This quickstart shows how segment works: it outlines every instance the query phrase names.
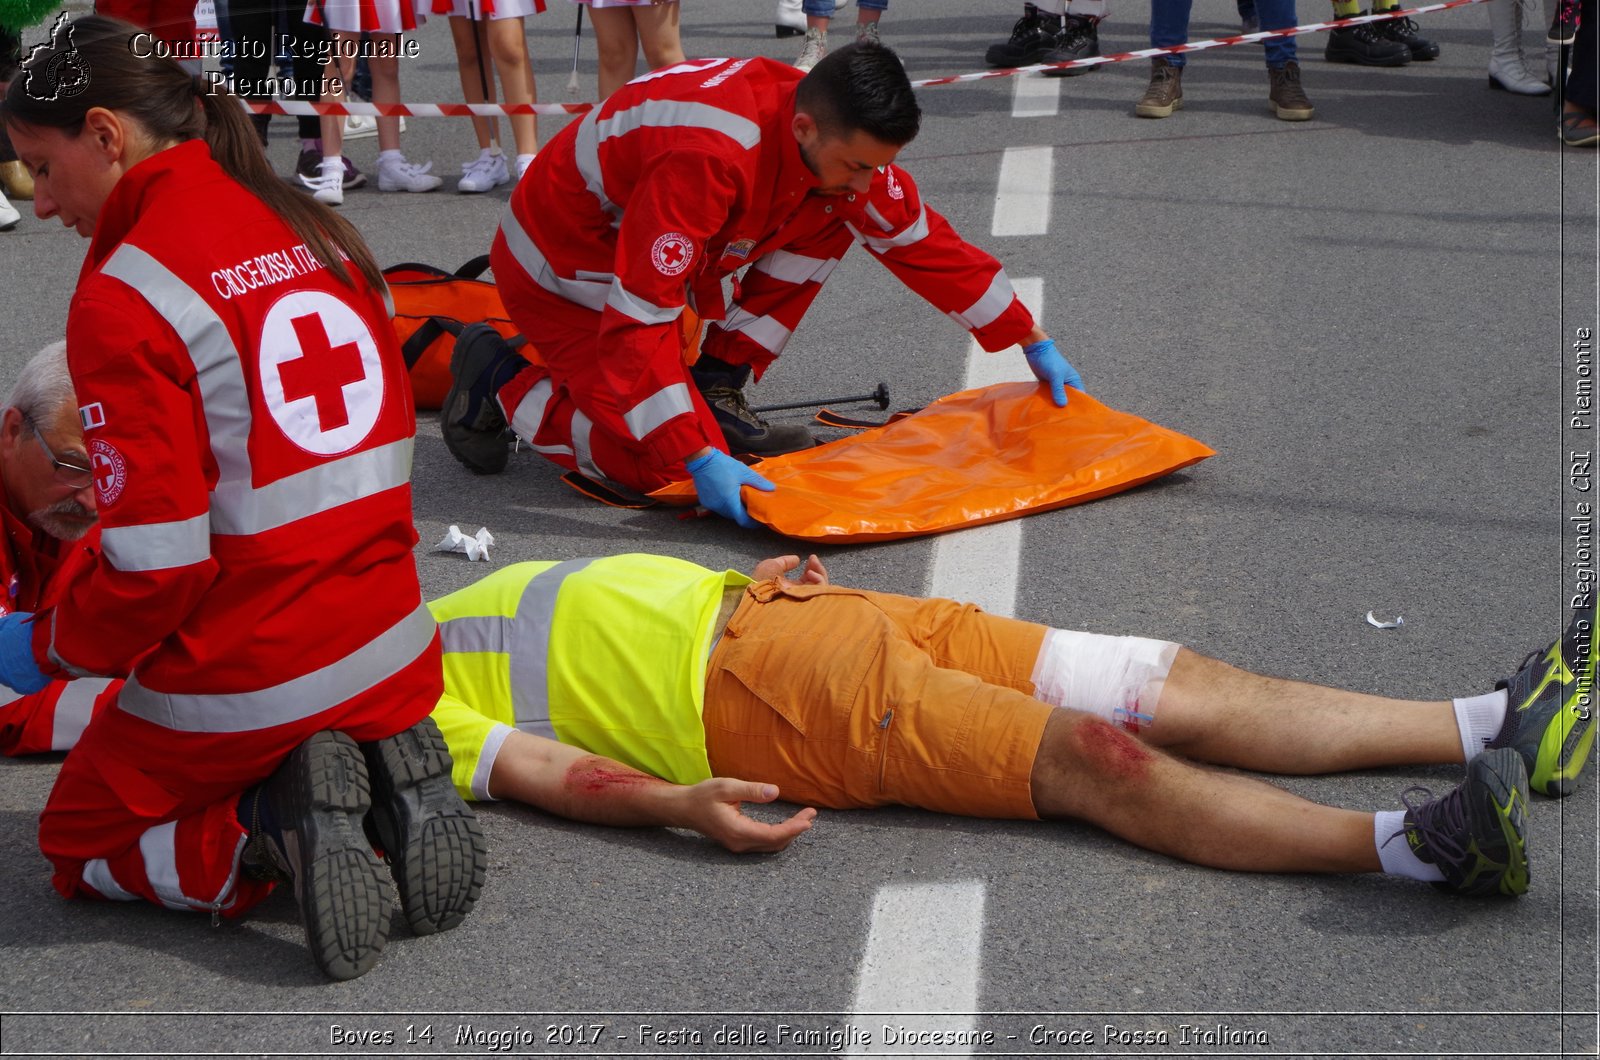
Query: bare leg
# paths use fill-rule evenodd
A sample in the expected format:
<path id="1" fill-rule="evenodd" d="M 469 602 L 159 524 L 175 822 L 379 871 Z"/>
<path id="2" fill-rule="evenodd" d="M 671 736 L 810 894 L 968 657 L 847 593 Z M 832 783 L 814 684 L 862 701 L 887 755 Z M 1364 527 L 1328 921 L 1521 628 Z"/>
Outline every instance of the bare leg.
<path id="1" fill-rule="evenodd" d="M 1256 780 L 1202 768 L 1151 749 L 1098 717 L 1058 708 L 1048 721 L 1031 777 L 1034 806 L 1043 818 L 1079 818 L 1144 848 L 1198 864 L 1234 870 L 1269 872 L 1365 872 L 1382 870 L 1373 842 L 1373 814 L 1321 806 Z"/>
<path id="2" fill-rule="evenodd" d="M 685 58 L 679 31 L 679 5 L 676 1 L 649 6 L 632 8 L 636 31 L 649 69 L 656 70 L 684 62 Z"/>
<path id="3" fill-rule="evenodd" d="M 369 36 L 373 43 L 373 54 L 369 59 L 372 82 L 372 98 L 375 103 L 397 103 L 401 102 L 398 65 L 398 34 L 373 33 Z M 379 151 L 400 150 L 399 117 L 381 115 L 377 119 Z"/>
<path id="4" fill-rule="evenodd" d="M 488 26 L 487 36 L 494 67 L 499 71 L 505 103 L 512 104 L 537 102 L 536 87 L 524 29 L 524 20 L 519 17 L 491 21 Z M 518 156 L 532 154 L 538 150 L 537 117 L 531 114 L 513 116 L 509 119 Z"/>
<path id="5" fill-rule="evenodd" d="M 359 34 L 336 31 L 331 35 L 338 45 L 324 61 L 322 102 L 343 102 L 348 94 L 348 88 L 355 66 L 353 42 L 359 40 Z M 337 115 L 323 115 L 320 120 L 324 159 L 342 156 L 343 129 L 345 117 Z"/>
<path id="6" fill-rule="evenodd" d="M 598 98 L 602 101 L 634 76 L 638 51 L 638 42 L 632 10 L 628 8 L 591 8 L 588 13 L 594 30 L 598 62 Z"/>
<path id="7" fill-rule="evenodd" d="M 1280 774 L 1317 774 L 1380 766 L 1462 763 L 1462 747 L 1452 703 L 1396 700 L 1256 675 L 1181 648 L 1156 706 L 1154 724 L 1140 735 L 1148 742 L 1190 759 Z"/>
<path id="8" fill-rule="evenodd" d="M 485 42 L 488 22 L 453 16 L 449 20 L 458 66 L 458 74 L 464 100 L 469 103 L 494 102 L 493 68 Z M 498 122 L 493 119 L 475 116 L 471 120 L 480 150 L 486 149 L 494 142 L 498 142 Z"/>

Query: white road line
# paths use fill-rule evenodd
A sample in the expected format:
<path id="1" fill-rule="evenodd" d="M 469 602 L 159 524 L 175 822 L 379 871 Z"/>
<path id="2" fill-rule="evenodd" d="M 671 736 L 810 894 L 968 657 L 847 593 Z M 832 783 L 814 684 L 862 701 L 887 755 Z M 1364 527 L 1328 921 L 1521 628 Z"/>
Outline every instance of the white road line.
<path id="1" fill-rule="evenodd" d="M 1059 113 L 1062 79 L 1032 75 L 1013 78 L 1014 90 L 1011 115 L 1016 118 L 1054 116 Z"/>
<path id="2" fill-rule="evenodd" d="M 978 1006 L 985 888 L 979 880 L 919 884 L 892 884 L 881 887 L 875 898 L 870 932 L 859 972 L 852 1023 L 871 1034 L 871 1041 L 856 1047 L 848 1055 L 916 1054 L 968 1055 L 971 1046 L 909 1045 L 895 1041 L 900 1028 L 921 1033 L 972 1031 Z M 892 1034 L 882 1033 L 887 1024 Z"/>
<path id="3" fill-rule="evenodd" d="M 1053 148 L 1048 146 L 1008 147 L 1002 155 L 991 233 L 996 236 L 1044 235 L 1048 231 L 1053 179 Z"/>
<path id="4" fill-rule="evenodd" d="M 1009 520 L 938 536 L 935 541 L 933 560 L 925 594 L 975 603 L 990 613 L 1014 617 L 1021 545 L 1021 520 Z M 964 389 L 1033 378 L 1019 348 L 989 353 L 974 341 L 970 342 Z M 1042 318 L 1043 280 L 1039 277 L 1012 280 L 1017 293 L 1036 319 Z"/>

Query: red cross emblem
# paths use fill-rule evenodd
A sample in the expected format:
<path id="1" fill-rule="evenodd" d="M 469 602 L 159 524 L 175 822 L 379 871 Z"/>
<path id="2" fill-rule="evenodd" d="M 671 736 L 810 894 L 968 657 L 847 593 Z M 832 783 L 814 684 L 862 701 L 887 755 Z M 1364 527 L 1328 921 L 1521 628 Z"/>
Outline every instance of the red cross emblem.
<path id="1" fill-rule="evenodd" d="M 681 274 L 688 268 L 694 253 L 694 246 L 685 234 L 677 232 L 669 232 L 657 238 L 652 247 L 652 263 L 662 275 L 673 276 Z"/>
<path id="2" fill-rule="evenodd" d="M 321 317 L 315 314 L 293 317 L 291 323 L 301 351 L 301 357 L 278 364 L 285 402 L 291 402 L 310 397 L 314 400 L 321 429 L 326 431 L 345 426 L 350 420 L 344 397 L 344 386 L 362 381 L 366 375 L 358 346 L 354 341 L 332 346 Z"/>
<path id="3" fill-rule="evenodd" d="M 259 370 L 262 397 L 273 419 L 295 445 L 311 453 L 331 455 L 352 450 L 373 430 L 383 403 L 385 382 L 377 344 L 367 320 L 355 308 L 328 292 L 298 291 L 282 297 L 268 312 L 262 324 Z"/>

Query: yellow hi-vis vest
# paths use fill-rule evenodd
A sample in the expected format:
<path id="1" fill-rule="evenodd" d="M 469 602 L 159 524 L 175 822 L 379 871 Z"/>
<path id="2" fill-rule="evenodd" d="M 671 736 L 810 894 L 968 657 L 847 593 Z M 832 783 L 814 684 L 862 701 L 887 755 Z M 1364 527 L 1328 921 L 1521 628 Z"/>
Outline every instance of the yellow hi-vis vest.
<path id="1" fill-rule="evenodd" d="M 429 605 L 439 623 L 444 654 L 445 694 L 435 715 L 458 762 L 457 786 L 487 795 L 487 777 L 477 767 L 486 735 L 499 724 L 560 740 L 677 783 L 692 784 L 710 777 L 702 719 L 708 654 L 718 631 L 713 627 L 726 589 L 747 585 L 750 579 L 734 571 L 717 572 L 671 557 L 632 554 L 606 558 L 513 564 Z M 477 725 L 460 723 L 463 706 L 479 717 Z"/>

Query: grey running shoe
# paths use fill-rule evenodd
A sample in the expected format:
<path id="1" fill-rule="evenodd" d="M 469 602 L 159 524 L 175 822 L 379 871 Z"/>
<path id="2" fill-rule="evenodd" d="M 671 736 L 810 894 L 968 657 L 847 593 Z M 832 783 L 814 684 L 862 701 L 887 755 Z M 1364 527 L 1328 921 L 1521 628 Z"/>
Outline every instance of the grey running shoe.
<path id="1" fill-rule="evenodd" d="M 431 718 L 425 718 L 411 728 L 383 740 L 362 744 L 372 788 L 372 806 L 369 816 L 373 838 L 387 860 L 408 921 L 417 936 L 457 927 L 475 905 L 484 881 L 486 860 L 482 833 L 475 816 L 452 784 L 452 760 L 440 731 Z"/>
<path id="2" fill-rule="evenodd" d="M 1468 763 L 1466 778 L 1454 791 L 1435 799 L 1426 788 L 1411 788 L 1402 797 L 1407 809 L 1404 820 L 1404 839 L 1421 861 L 1437 866 L 1446 879 L 1439 887 L 1467 895 L 1521 895 L 1529 888 L 1529 871 L 1526 853 L 1527 775 L 1521 757 L 1513 750 L 1503 748 L 1486 751 Z M 1412 793 L 1419 793 L 1428 800 L 1413 806 Z"/>
<path id="3" fill-rule="evenodd" d="M 1501 730 L 1489 744 L 1491 748 L 1510 747 L 1520 754 L 1528 772 L 1530 789 L 1555 799 L 1573 793 L 1595 741 L 1593 696 L 1596 665 L 1595 610 L 1591 607 L 1577 611 L 1560 639 L 1541 652 L 1531 652 L 1514 676 L 1495 685 L 1508 691 L 1507 717 Z"/>
<path id="4" fill-rule="evenodd" d="M 241 862 L 248 876 L 292 884 L 314 962 L 333 980 L 351 980 L 375 966 L 388 939 L 391 909 L 382 869 L 365 834 L 363 821 L 369 809 L 369 781 L 361 752 L 347 734 L 324 730 L 302 743 L 250 797 L 268 804 L 263 808 L 257 803 Z M 262 819 L 276 823 L 274 828 L 262 828 Z"/>

